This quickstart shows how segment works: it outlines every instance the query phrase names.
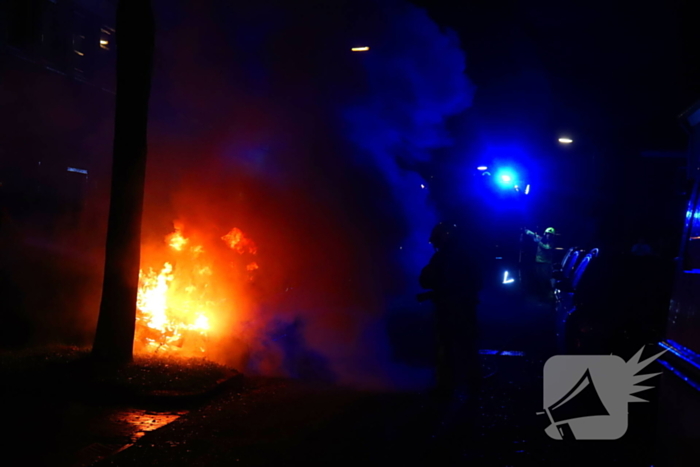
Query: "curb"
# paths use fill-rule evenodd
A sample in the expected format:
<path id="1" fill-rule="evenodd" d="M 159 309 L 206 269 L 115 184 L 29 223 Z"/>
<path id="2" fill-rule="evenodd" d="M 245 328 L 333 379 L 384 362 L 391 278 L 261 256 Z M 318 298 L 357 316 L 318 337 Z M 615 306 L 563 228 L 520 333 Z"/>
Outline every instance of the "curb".
<path id="1" fill-rule="evenodd" d="M 225 389 L 241 387 L 244 380 L 244 375 L 234 370 L 211 386 L 202 390 L 194 392 L 188 392 L 173 390 L 159 390 L 145 391 L 121 385 L 101 382 L 89 382 L 79 393 L 80 399 L 87 403 L 142 406 L 153 406 L 173 408 L 193 405 L 204 401 L 220 393 Z"/>

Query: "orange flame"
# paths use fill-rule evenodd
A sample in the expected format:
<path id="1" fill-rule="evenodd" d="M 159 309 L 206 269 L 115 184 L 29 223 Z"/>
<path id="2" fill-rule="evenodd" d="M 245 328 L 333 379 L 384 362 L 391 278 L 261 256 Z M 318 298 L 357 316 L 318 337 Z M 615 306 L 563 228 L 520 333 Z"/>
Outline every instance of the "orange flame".
<path id="1" fill-rule="evenodd" d="M 257 254 L 257 248 L 253 241 L 247 238 L 239 228 L 233 228 L 229 233 L 222 237 L 222 240 L 232 249 L 241 254 L 247 252 L 254 255 Z"/>
<path id="2" fill-rule="evenodd" d="M 216 284 L 226 280 L 217 277 L 214 257 L 210 258 L 205 255 L 205 248 L 201 245 L 194 245 L 189 248 L 184 247 L 192 242 L 182 234 L 182 225 L 175 225 L 175 231 L 165 237 L 165 243 L 178 253 L 176 262 L 167 262 L 159 269 L 140 270 L 137 303 L 135 352 L 178 352 L 193 353 L 198 355 L 207 354 L 212 334 L 220 323 L 224 313 L 230 314 L 234 305 Z M 224 238 L 230 248 L 240 253 L 248 251 L 255 254 L 256 250 L 255 244 L 238 229 L 234 228 Z M 252 263 L 245 266 L 249 272 L 257 268 L 257 263 Z"/>
<path id="3" fill-rule="evenodd" d="M 184 238 L 184 237 L 181 231 L 182 228 L 181 225 L 176 224 L 175 228 L 175 232 L 169 234 L 166 238 L 166 242 L 173 248 L 178 251 L 182 251 L 183 247 L 188 243 L 188 239 Z"/>

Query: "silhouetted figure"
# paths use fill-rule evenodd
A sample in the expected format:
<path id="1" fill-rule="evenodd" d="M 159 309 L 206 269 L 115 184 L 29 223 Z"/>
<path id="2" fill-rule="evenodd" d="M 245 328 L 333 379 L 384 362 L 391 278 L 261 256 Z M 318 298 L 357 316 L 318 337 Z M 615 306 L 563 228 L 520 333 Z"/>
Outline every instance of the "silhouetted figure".
<path id="1" fill-rule="evenodd" d="M 428 265 L 423 268 L 420 277 L 420 284 L 423 288 L 431 290 L 430 297 L 435 306 L 435 317 L 438 349 L 437 370 L 437 390 L 440 395 L 449 397 L 457 391 L 462 392 L 470 386 L 473 388 L 481 382 L 481 374 L 476 343 L 477 335 L 477 315 L 478 295 L 482 284 L 476 257 L 468 252 L 475 247 L 459 234 L 456 224 L 441 222 L 433 230 L 430 240 L 436 251 Z"/>
<path id="2" fill-rule="evenodd" d="M 534 280 L 535 291 L 540 301 L 546 302 L 551 298 L 552 290 L 551 284 L 553 269 L 553 263 L 554 241 L 555 229 L 550 227 L 545 230 L 544 235 L 540 235 L 529 230 L 524 231 L 528 236 L 532 237 L 537 245 L 537 251 L 535 259 L 534 272 Z"/>

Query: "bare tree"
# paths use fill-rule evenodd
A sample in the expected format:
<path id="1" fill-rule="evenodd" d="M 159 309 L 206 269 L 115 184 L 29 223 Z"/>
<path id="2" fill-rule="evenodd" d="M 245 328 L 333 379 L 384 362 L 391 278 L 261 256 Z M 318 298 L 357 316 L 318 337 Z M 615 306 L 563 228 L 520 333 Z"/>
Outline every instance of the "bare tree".
<path id="1" fill-rule="evenodd" d="M 155 34 L 155 27 L 151 0 L 119 0 L 117 8 L 117 76 L 115 130 L 113 152 L 112 180 L 103 287 L 99 318 L 92 352 L 93 358 L 116 363 L 124 363 L 132 360 L 140 257 L 140 244 L 147 152 L 147 135 L 148 113 Z"/>

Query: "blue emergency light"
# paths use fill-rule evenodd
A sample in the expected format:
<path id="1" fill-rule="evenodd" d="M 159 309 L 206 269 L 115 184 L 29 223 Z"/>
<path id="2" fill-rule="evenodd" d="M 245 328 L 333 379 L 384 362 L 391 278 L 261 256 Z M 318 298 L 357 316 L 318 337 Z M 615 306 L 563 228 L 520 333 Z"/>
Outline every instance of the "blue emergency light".
<path id="1" fill-rule="evenodd" d="M 514 188 L 517 183 L 517 177 L 514 171 L 510 169 L 502 169 L 497 172 L 496 177 L 496 181 L 501 188 L 506 189 L 510 189 Z"/>

